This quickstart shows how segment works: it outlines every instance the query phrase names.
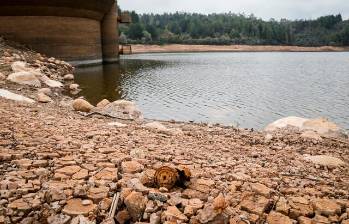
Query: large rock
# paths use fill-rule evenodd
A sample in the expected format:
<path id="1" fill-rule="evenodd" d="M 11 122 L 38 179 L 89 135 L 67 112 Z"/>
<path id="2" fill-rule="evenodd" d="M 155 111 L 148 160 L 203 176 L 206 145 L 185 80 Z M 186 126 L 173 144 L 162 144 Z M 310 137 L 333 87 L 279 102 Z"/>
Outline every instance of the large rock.
<path id="1" fill-rule="evenodd" d="M 147 200 L 140 192 L 132 192 L 126 197 L 124 202 L 131 217 L 132 217 L 133 221 L 138 221 L 143 215 L 145 208 L 146 208 Z"/>
<path id="2" fill-rule="evenodd" d="M 139 110 L 134 102 L 132 102 L 124 100 L 119 100 L 111 103 L 100 109 L 100 107 L 97 112 L 106 115 L 116 118 L 128 120 L 134 120 L 143 119 L 143 115 L 141 111 Z"/>
<path id="3" fill-rule="evenodd" d="M 37 87 L 41 87 L 41 85 L 40 81 L 36 76 L 36 75 L 30 72 L 29 72 L 21 71 L 23 72 L 18 72 L 10 74 L 7 78 L 7 80 L 15 83 L 23 85 L 27 85 Z"/>
<path id="4" fill-rule="evenodd" d="M 27 67 L 27 63 L 22 61 L 15 61 L 17 62 L 13 62 L 11 65 L 12 70 L 15 72 L 27 72 L 32 70 L 32 69 Z"/>
<path id="5" fill-rule="evenodd" d="M 341 128 L 334 123 L 325 118 L 318 118 L 316 119 L 311 119 L 307 121 L 305 121 L 302 127 L 302 130 L 312 130 L 320 134 L 321 135 L 331 135 L 335 137 L 343 137 L 340 135 L 343 135 Z"/>
<path id="6" fill-rule="evenodd" d="M 312 156 L 308 155 L 304 157 L 304 159 L 318 165 L 333 167 L 335 167 L 344 166 L 346 163 L 340 159 L 338 159 L 338 158 L 326 155 L 322 155 Z"/>
<path id="7" fill-rule="evenodd" d="M 77 99 L 73 101 L 73 105 L 72 105 L 74 109 L 74 110 L 84 112 L 90 112 L 94 107 L 94 106 L 90 104 L 90 103 L 83 99 Z"/>
<path id="8" fill-rule="evenodd" d="M 53 80 L 47 77 L 46 75 L 42 74 L 38 74 L 40 80 L 48 86 L 52 88 L 59 88 L 63 87 L 63 84 L 61 82 Z"/>
<path id="9" fill-rule="evenodd" d="M 44 83 L 48 86 L 52 88 L 59 88 L 63 87 L 63 84 L 62 83 L 58 81 L 52 80 L 46 76 L 47 75 L 42 74 L 40 70 L 36 70 L 32 68 L 28 67 L 26 63 L 21 61 L 16 61 L 18 62 L 15 62 L 11 65 L 12 69 L 15 73 L 13 74 L 31 74 L 33 78 L 34 77 L 35 77 L 37 81 L 34 81 L 37 83 L 35 84 L 40 83 L 40 85 L 39 86 L 35 85 L 33 86 L 40 87 L 41 85 L 41 84 L 40 81 Z"/>
<path id="10" fill-rule="evenodd" d="M 15 101 L 23 102 L 28 103 L 35 103 L 35 101 L 29 98 L 25 97 L 21 95 L 16 94 L 4 89 L 0 89 L 0 97 L 4 97 L 3 98 Z"/>
<path id="11" fill-rule="evenodd" d="M 275 131 L 278 129 L 287 128 L 288 126 L 295 127 L 301 129 L 304 123 L 305 122 L 309 120 L 309 119 L 299 117 L 291 116 L 289 117 L 283 118 L 276 121 L 268 125 L 264 130 L 270 132 Z"/>
<path id="12" fill-rule="evenodd" d="M 76 199 L 71 199 L 67 201 L 67 203 L 64 208 L 63 211 L 64 214 L 75 216 L 78 215 L 82 215 L 87 216 L 89 213 L 94 212 L 97 206 L 98 205 L 93 204 L 93 203 L 86 205 L 83 204 L 81 199 L 78 199 L 74 198 Z"/>
<path id="13" fill-rule="evenodd" d="M 338 126 L 334 123 L 325 118 L 308 119 L 299 117 L 287 117 L 278 120 L 268 125 L 264 130 L 268 132 L 272 132 L 277 130 L 279 129 L 283 129 L 291 127 L 292 128 L 296 128 L 301 131 L 309 131 L 313 131 L 319 134 L 320 135 L 334 137 L 344 137 L 346 136 L 343 130 Z M 306 132 L 308 133 L 304 135 L 309 135 L 309 132 Z"/>

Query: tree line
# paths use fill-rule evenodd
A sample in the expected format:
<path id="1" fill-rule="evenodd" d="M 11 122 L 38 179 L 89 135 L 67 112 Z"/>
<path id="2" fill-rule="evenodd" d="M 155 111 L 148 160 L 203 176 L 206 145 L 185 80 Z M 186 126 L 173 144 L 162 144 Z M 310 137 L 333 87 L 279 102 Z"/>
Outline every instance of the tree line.
<path id="1" fill-rule="evenodd" d="M 120 25 L 119 29 L 120 35 L 120 41 L 124 44 L 129 43 L 133 44 L 137 43 L 144 44 L 210 44 L 220 45 L 237 44 L 260 45 L 286 45 L 309 46 L 323 46 L 327 45 L 340 46 L 349 46 L 349 20 L 343 20 L 341 15 L 330 15 L 311 20 L 290 20 L 282 19 L 278 21 L 274 19 L 267 21 L 257 18 L 253 15 L 249 15 L 229 13 L 219 14 L 211 14 L 207 15 L 194 13 L 181 13 L 149 14 L 138 14 L 134 12 L 130 12 L 132 19 L 132 25 Z"/>

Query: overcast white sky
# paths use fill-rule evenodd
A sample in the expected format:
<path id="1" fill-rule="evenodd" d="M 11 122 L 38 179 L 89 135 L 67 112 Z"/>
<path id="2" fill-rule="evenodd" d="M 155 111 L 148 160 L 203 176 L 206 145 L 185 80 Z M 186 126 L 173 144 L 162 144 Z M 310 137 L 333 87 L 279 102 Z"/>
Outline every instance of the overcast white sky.
<path id="1" fill-rule="evenodd" d="M 215 13 L 226 12 L 253 14 L 258 17 L 268 20 L 272 18 L 278 19 L 282 18 L 293 19 L 304 19 L 315 18 L 324 15 L 341 13 L 344 19 L 349 19 L 349 0 L 119 0 L 118 3 L 123 10 L 134 10 L 139 13 L 146 13 L 151 12 L 155 13 L 172 12 L 178 11 L 183 12 Z"/>

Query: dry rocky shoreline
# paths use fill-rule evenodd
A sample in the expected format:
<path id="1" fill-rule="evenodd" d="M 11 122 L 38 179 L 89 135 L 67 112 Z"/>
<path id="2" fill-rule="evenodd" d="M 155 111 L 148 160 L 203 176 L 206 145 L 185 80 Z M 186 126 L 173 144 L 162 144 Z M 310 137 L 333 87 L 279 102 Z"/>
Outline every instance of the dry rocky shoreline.
<path id="1" fill-rule="evenodd" d="M 82 99 L 73 100 L 63 93 L 70 91 L 77 92 L 79 88 L 74 82 L 73 67 L 62 61 L 47 57 L 19 46 L 0 41 L 0 224 L 15 223 L 31 224 L 42 223 L 56 224 L 125 223 L 236 223 L 240 224 L 253 223 L 286 224 L 349 223 L 349 139 L 335 124 L 322 119 L 306 120 L 295 118 L 283 119 L 272 124 L 263 132 L 216 125 L 150 121 L 142 119 L 142 114 L 132 102 L 123 101 L 109 102 L 105 100 L 95 107 Z M 191 179 L 170 189 L 156 187 L 154 176 L 157 169 L 164 166 L 173 167 L 186 167 L 191 173 Z M 108 219 L 115 195 L 119 195 L 114 219 Z"/>
<path id="2" fill-rule="evenodd" d="M 188 45 L 178 44 L 156 45 L 148 45 L 136 44 L 132 46 L 132 53 L 171 53 L 194 52 L 344 52 L 349 51 L 349 47 L 336 47 L 332 46 L 312 47 L 287 46 L 255 45 Z"/>

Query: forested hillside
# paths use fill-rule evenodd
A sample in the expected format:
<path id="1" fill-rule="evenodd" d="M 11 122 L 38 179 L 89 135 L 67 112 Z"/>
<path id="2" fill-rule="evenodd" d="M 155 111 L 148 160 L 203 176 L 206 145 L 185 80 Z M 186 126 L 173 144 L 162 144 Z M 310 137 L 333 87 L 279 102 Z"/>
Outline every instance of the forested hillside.
<path id="1" fill-rule="evenodd" d="M 343 20 L 341 15 L 334 15 L 324 16 L 314 20 L 300 20 L 292 21 L 283 19 L 279 21 L 273 20 L 265 21 L 252 15 L 248 16 L 241 14 L 225 13 L 227 14 L 212 14 L 208 15 L 187 13 L 159 14 L 143 14 L 139 15 L 135 12 L 131 12 L 133 23 L 127 26 L 125 25 L 120 25 L 121 43 L 163 44 L 171 43 L 188 44 L 219 44 L 217 45 L 234 44 L 267 45 L 287 45 L 310 46 L 321 46 L 326 45 L 345 46 L 349 46 L 349 20 Z"/>

